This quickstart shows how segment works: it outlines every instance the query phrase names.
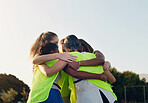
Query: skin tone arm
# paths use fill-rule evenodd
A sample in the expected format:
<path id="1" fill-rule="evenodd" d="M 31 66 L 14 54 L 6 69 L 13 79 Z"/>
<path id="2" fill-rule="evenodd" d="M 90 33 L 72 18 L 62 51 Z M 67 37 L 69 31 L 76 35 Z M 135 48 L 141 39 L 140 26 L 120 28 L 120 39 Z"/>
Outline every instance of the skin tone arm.
<path id="1" fill-rule="evenodd" d="M 105 56 L 103 55 L 104 54 L 97 50 L 93 53 L 95 54 L 97 58 L 102 59 L 106 60 L 105 59 Z"/>
<path id="2" fill-rule="evenodd" d="M 94 66 L 103 65 L 105 61 L 103 59 L 95 58 L 93 59 L 81 61 L 77 62 L 81 65 L 79 66 Z"/>
<path id="3" fill-rule="evenodd" d="M 104 74 L 99 74 L 91 73 L 83 71 L 75 71 L 74 69 L 70 69 L 72 68 L 68 66 L 63 69 L 64 71 L 65 72 L 73 77 L 81 79 L 99 79 L 105 82 L 107 79 L 106 75 L 103 73 Z"/>
<path id="4" fill-rule="evenodd" d="M 95 50 L 95 55 L 98 57 L 93 59 L 81 61 L 75 62 L 73 62 L 69 63 L 69 66 L 76 70 L 80 67 L 78 66 L 94 66 L 103 65 L 105 63 L 104 56 L 101 52 L 97 50 L 96 52 Z"/>
<path id="5" fill-rule="evenodd" d="M 111 66 L 110 62 L 106 61 L 104 64 L 103 68 L 104 70 L 104 72 L 107 77 L 107 79 L 111 84 L 116 82 L 116 79 L 115 78 L 109 70 L 110 66 Z"/>
<path id="6" fill-rule="evenodd" d="M 80 66 L 94 66 L 103 65 L 105 63 L 105 59 L 104 55 L 99 51 L 97 50 L 93 53 L 95 54 L 97 58 L 92 59 L 88 60 L 82 61 L 79 62 Z"/>
<path id="7" fill-rule="evenodd" d="M 75 70 L 76 70 L 80 67 L 78 66 L 94 66 L 103 65 L 104 64 L 104 60 L 102 59 L 95 58 L 95 59 L 86 60 L 82 61 L 72 62 L 68 63 L 70 67 L 71 67 Z"/>
<path id="8" fill-rule="evenodd" d="M 36 54 L 32 61 L 33 64 L 38 64 L 36 65 L 42 64 L 48 61 L 50 61 L 56 59 L 60 59 L 64 61 L 71 62 L 77 60 L 75 55 L 74 57 L 72 54 L 66 53 L 54 53 L 54 54 L 40 55 L 37 54 L 37 56 Z"/>
<path id="9" fill-rule="evenodd" d="M 107 76 L 106 78 L 105 74 L 95 74 L 82 71 L 76 71 L 67 66 L 69 68 L 65 68 L 64 71 L 70 75 L 77 78 L 84 79 L 99 79 L 105 81 L 107 80 Z M 59 60 L 56 64 L 51 67 L 50 67 L 45 64 L 39 65 L 40 69 L 43 74 L 47 76 L 51 76 L 62 70 L 67 64 L 68 63 L 61 60 Z"/>
<path id="10" fill-rule="evenodd" d="M 61 60 L 59 60 L 56 64 L 50 67 L 45 64 L 43 64 L 39 65 L 39 67 L 42 73 L 46 76 L 51 76 L 62 70 L 67 64 L 68 63 Z"/>
<path id="11" fill-rule="evenodd" d="M 115 78 L 109 70 L 110 66 L 111 66 L 110 62 L 106 61 L 105 62 L 103 66 L 103 69 L 105 74 L 107 77 L 107 79 L 111 84 L 116 82 L 116 79 Z M 105 59 L 104 55 L 99 51 L 97 50 L 94 52 L 96 56 L 101 58 L 104 59 Z"/>

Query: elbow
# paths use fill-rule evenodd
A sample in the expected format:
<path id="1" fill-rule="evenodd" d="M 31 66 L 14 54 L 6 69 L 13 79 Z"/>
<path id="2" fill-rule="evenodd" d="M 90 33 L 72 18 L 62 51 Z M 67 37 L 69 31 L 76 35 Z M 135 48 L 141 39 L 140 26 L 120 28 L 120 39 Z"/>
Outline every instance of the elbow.
<path id="1" fill-rule="evenodd" d="M 113 83 L 117 82 L 116 81 L 116 79 L 114 77 Z"/>
<path id="2" fill-rule="evenodd" d="M 35 58 L 33 58 L 32 62 L 33 64 L 37 64 L 38 66 L 38 64 Z"/>
<path id="3" fill-rule="evenodd" d="M 36 56 L 32 59 L 32 63 L 35 64 L 40 65 L 44 63 L 46 63 L 42 61 L 45 60 L 39 57 L 40 56 Z"/>
<path id="4" fill-rule="evenodd" d="M 38 65 L 45 64 L 43 63 L 42 63 L 36 59 L 34 59 L 33 58 L 32 63 Z"/>
<path id="5" fill-rule="evenodd" d="M 32 60 L 33 65 L 34 64 L 38 64 L 34 61 L 36 60 Z"/>
<path id="6" fill-rule="evenodd" d="M 98 59 L 97 62 L 98 60 L 98 65 L 102 65 L 106 62 L 105 61 L 104 59 Z"/>
<path id="7" fill-rule="evenodd" d="M 116 81 L 115 77 L 111 82 L 111 84 L 115 83 Z"/>

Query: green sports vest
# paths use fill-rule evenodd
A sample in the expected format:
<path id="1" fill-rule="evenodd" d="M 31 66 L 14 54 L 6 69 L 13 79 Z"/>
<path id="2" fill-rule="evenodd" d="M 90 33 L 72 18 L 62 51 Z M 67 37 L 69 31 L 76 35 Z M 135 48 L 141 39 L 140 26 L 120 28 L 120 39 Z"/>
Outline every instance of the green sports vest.
<path id="1" fill-rule="evenodd" d="M 112 93 L 116 100 L 117 100 L 117 98 L 111 87 L 111 85 L 107 82 L 102 81 L 98 79 L 87 79 L 87 80 L 98 87 L 108 91 Z M 84 71 L 92 73 L 101 74 L 104 72 L 103 69 L 103 67 L 101 66 L 81 66 L 79 67 L 80 71 Z M 91 59 L 96 58 L 96 55 L 92 53 L 87 53 L 84 55 L 78 52 L 69 52 L 72 54 L 78 57 L 77 60 L 78 61 L 87 60 Z M 74 82 L 73 85 L 75 85 Z"/>
<path id="2" fill-rule="evenodd" d="M 27 103 L 36 103 L 45 101 L 48 97 L 49 95 L 50 90 L 55 80 L 59 73 L 59 72 L 50 77 L 45 76 L 40 70 L 38 66 L 36 68 L 35 66 L 33 77 L 32 84 L 32 88 L 29 94 L 29 97 Z M 50 67 L 54 65 L 58 60 L 58 59 L 50 61 L 49 61 L 44 64 L 48 65 Z"/>
<path id="3" fill-rule="evenodd" d="M 58 83 L 61 88 L 60 93 L 61 91 L 61 96 L 64 97 L 68 97 L 70 93 L 69 84 L 68 80 L 70 79 L 68 79 L 69 75 L 67 74 L 62 70 L 61 70 L 60 74 L 61 72 L 61 77 Z"/>

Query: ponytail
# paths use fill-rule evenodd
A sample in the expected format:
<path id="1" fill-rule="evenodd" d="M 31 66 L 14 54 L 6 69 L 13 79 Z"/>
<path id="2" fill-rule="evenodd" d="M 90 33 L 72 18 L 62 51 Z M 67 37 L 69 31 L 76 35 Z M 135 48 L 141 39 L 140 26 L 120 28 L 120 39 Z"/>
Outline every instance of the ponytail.
<path id="1" fill-rule="evenodd" d="M 32 46 L 30 50 L 30 57 L 33 58 L 37 53 L 38 55 L 40 46 L 42 46 L 45 42 L 46 41 L 51 42 L 49 41 L 53 40 L 54 37 L 57 36 L 55 33 L 51 32 L 45 32 L 41 34 L 35 41 Z"/>

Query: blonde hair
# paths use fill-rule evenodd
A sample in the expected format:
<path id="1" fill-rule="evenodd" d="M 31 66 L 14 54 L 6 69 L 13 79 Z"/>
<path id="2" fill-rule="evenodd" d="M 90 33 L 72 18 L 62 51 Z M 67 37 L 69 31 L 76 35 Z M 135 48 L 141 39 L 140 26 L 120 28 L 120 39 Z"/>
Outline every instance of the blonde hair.
<path id="1" fill-rule="evenodd" d="M 51 32 L 47 31 L 49 32 L 45 32 L 40 35 L 35 41 L 31 47 L 30 52 L 30 57 L 33 58 L 38 52 L 39 54 L 39 50 L 40 46 L 42 46 L 45 42 L 46 41 L 51 42 L 49 41 L 53 40 L 54 37 L 57 36 L 55 33 Z"/>

